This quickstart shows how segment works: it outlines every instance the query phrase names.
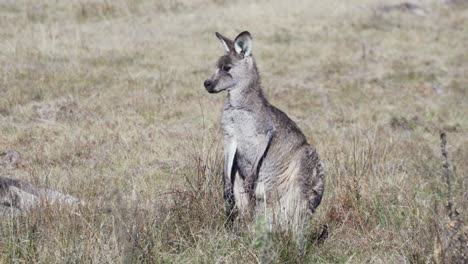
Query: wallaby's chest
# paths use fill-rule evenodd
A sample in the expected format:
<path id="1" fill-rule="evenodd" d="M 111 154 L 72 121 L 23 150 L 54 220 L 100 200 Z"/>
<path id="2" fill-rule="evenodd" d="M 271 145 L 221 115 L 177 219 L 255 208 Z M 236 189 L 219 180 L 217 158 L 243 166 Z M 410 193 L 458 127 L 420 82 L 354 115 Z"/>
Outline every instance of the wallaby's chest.
<path id="1" fill-rule="evenodd" d="M 259 128 L 260 122 L 259 117 L 254 114 L 253 112 L 244 110 L 224 110 L 222 118 L 222 127 L 225 135 L 235 140 L 236 140 L 238 146 L 244 143 L 251 143 L 254 141 L 257 134 L 261 133 Z"/>
<path id="2" fill-rule="evenodd" d="M 265 132 L 263 128 L 265 125 L 265 120 L 262 119 L 262 116 L 252 111 L 240 110 L 233 110 L 224 110 L 222 118 L 222 126 L 226 140 L 226 147 L 236 146 L 236 151 L 237 162 L 241 175 L 247 175 L 258 154 L 260 139 Z"/>
<path id="3" fill-rule="evenodd" d="M 252 114 L 241 111 L 226 111 L 223 113 L 222 126 L 225 137 L 225 148 L 230 148 L 235 146 L 235 150 L 229 150 L 236 154 L 236 163 L 240 174 L 242 178 L 252 173 L 250 169 L 255 160 L 257 145 L 256 139 L 257 129 L 255 125 L 255 119 Z"/>

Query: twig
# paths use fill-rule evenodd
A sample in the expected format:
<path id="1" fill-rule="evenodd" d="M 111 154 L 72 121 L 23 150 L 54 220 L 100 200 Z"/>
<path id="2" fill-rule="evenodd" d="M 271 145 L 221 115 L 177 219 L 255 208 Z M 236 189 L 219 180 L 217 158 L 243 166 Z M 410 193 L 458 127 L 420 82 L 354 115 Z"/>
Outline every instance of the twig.
<path id="1" fill-rule="evenodd" d="M 448 154 L 446 148 L 447 141 L 446 137 L 446 133 L 443 131 L 440 132 L 441 144 L 441 152 L 444 160 L 442 166 L 443 170 L 442 174 L 446 182 L 447 186 L 447 208 L 449 215 L 449 216 L 452 220 L 453 217 L 453 207 L 451 189 L 450 173 L 448 159 Z"/>

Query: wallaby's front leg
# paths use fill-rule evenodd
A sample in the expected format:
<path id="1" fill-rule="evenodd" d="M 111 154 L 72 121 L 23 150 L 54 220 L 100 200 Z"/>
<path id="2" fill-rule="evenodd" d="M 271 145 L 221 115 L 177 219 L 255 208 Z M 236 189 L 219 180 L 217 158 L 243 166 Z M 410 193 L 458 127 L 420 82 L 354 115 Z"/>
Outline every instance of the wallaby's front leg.
<path id="1" fill-rule="evenodd" d="M 244 189 L 248 196 L 249 207 L 249 211 L 251 218 L 254 214 L 256 205 L 256 196 L 255 194 L 258 177 L 258 174 L 260 169 L 261 163 L 266 153 L 271 141 L 273 134 L 274 128 L 269 128 L 264 131 L 264 133 L 257 136 L 257 154 L 251 168 L 250 173 L 245 179 L 244 184 Z"/>
<path id="2" fill-rule="evenodd" d="M 227 139 L 225 146 L 225 161 L 223 181 L 224 183 L 224 196 L 226 211 L 227 221 L 227 225 L 231 225 L 235 217 L 234 211 L 235 205 L 234 191 L 233 189 L 235 176 L 237 172 L 235 157 L 236 155 L 237 146 L 236 142 L 232 139 Z"/>

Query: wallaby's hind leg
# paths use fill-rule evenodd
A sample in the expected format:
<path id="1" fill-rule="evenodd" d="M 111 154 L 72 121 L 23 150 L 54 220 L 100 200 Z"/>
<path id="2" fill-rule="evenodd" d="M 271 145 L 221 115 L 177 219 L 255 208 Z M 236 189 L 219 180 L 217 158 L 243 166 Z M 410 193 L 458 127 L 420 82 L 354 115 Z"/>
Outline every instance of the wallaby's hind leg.
<path id="1" fill-rule="evenodd" d="M 312 214 L 309 208 L 310 203 L 308 198 L 301 189 L 300 182 L 296 179 L 302 175 L 300 175 L 301 171 L 298 165 L 291 176 L 291 182 L 288 183 L 288 188 L 281 195 L 278 202 L 276 202 L 274 208 L 272 209 L 273 213 L 273 217 L 274 229 L 275 229 L 287 232 L 291 232 L 295 239 L 300 252 L 304 253 L 307 240 L 307 228 L 311 218 Z"/>
<path id="2" fill-rule="evenodd" d="M 280 198 L 280 212 L 279 219 L 283 229 L 287 225 L 288 229 L 292 231 L 297 239 L 299 247 L 303 249 L 307 238 L 307 228 L 313 214 L 320 203 L 322 198 L 324 188 L 323 179 L 323 166 L 315 150 L 311 147 L 307 146 L 296 156 L 296 160 L 292 161 L 289 168 L 285 173 L 290 175 L 289 182 L 284 186 L 280 186 L 285 189 Z"/>
<path id="3" fill-rule="evenodd" d="M 236 173 L 233 187 L 234 193 L 235 203 L 236 209 L 240 218 L 244 220 L 249 214 L 250 210 L 249 201 L 249 194 L 245 189 L 245 184 L 244 180 L 240 177 L 239 173 Z"/>

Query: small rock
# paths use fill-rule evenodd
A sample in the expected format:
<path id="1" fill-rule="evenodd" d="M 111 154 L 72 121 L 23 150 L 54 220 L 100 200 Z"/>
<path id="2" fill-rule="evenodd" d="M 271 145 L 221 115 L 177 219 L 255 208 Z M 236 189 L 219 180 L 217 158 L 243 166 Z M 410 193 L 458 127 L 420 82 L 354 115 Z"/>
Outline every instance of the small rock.
<path id="1" fill-rule="evenodd" d="M 0 161 L 0 166 L 2 166 L 6 167 L 10 169 L 14 168 L 18 168 L 18 166 L 20 162 L 21 157 L 20 153 L 15 150 L 8 150 L 8 151 L 1 153 L 0 152 L 0 157 L 2 158 Z"/>
<path id="2" fill-rule="evenodd" d="M 468 5 L 468 0 L 445 0 L 445 2 L 444 0 L 445 4 L 452 5 Z"/>
<path id="3" fill-rule="evenodd" d="M 444 89 L 441 85 L 429 83 L 423 83 L 423 84 L 417 87 L 418 92 L 425 96 L 441 95 L 443 93 Z"/>
<path id="4" fill-rule="evenodd" d="M 42 121 L 53 122 L 62 121 L 72 119 L 76 117 L 77 108 L 78 106 L 76 102 L 73 97 L 64 97 L 66 98 L 61 98 L 51 101 L 47 102 L 43 102 L 37 103 L 33 105 L 33 109 L 37 118 Z"/>
<path id="5" fill-rule="evenodd" d="M 443 93 L 443 87 L 439 85 L 435 84 L 432 84 L 431 87 L 434 92 L 434 93 L 439 94 L 439 95 Z"/>
<path id="6" fill-rule="evenodd" d="M 392 5 L 384 5 L 379 7 L 378 10 L 384 13 L 386 13 L 395 11 L 404 12 L 412 14 L 419 16 L 423 16 L 427 15 L 428 11 L 415 4 L 407 2 L 403 2 L 403 3 Z"/>
<path id="7" fill-rule="evenodd" d="M 390 121 L 390 125 L 393 129 L 408 130 L 413 130 L 417 128 L 418 127 L 424 127 L 424 123 L 418 115 L 415 115 L 410 118 L 402 117 L 404 116 L 396 117 L 398 116 L 393 116 Z"/>

